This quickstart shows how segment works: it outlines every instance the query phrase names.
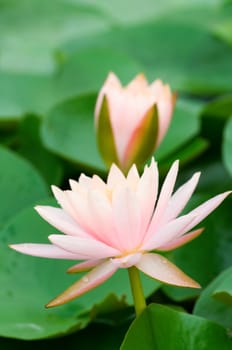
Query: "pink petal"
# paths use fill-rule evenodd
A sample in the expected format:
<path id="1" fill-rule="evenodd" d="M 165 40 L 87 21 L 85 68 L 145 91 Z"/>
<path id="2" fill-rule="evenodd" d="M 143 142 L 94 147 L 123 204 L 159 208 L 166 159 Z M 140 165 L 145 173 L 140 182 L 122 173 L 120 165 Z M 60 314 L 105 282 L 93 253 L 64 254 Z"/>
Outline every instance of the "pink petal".
<path id="1" fill-rule="evenodd" d="M 106 183 L 97 175 L 93 175 L 92 179 L 92 183 L 93 189 L 98 189 L 102 191 L 103 192 L 105 192 L 107 189 Z"/>
<path id="2" fill-rule="evenodd" d="M 86 197 L 81 196 L 79 193 L 72 191 L 67 191 L 67 195 L 69 199 L 69 200 L 73 207 L 75 211 L 74 217 L 73 218 L 77 224 L 78 225 L 86 232 L 86 237 L 91 237 L 91 236 L 95 237 L 92 227 L 94 223 L 91 220 L 91 219 L 88 207 L 87 198 L 87 194 L 86 192 Z"/>
<path id="3" fill-rule="evenodd" d="M 97 188 L 102 189 L 103 191 L 106 189 L 106 185 L 102 179 L 99 176 L 95 175 L 94 174 L 92 178 L 87 176 L 83 174 L 80 175 L 78 185 L 78 186 L 74 184 L 76 183 L 70 182 L 70 184 L 81 194 L 87 194 L 88 190 L 91 190 Z"/>
<path id="4" fill-rule="evenodd" d="M 109 172 L 107 180 L 107 185 L 108 185 L 110 189 L 114 189 L 116 185 L 117 186 L 121 184 L 125 184 L 126 182 L 125 176 L 123 174 L 119 168 L 114 164 L 112 164 L 112 165 Z"/>
<path id="5" fill-rule="evenodd" d="M 70 185 L 74 186 L 76 194 L 77 194 L 84 199 L 87 195 L 87 192 L 92 189 L 93 185 L 93 181 L 91 177 L 87 176 L 86 175 L 82 173 L 79 178 L 78 182 L 78 186 L 71 182 L 70 181 Z"/>
<path id="6" fill-rule="evenodd" d="M 175 249 L 191 241 L 195 238 L 199 236 L 203 231 L 205 229 L 201 228 L 199 229 L 197 229 L 185 235 L 175 239 L 169 243 L 168 243 L 160 248 L 158 249 L 161 251 L 167 251 Z"/>
<path id="7" fill-rule="evenodd" d="M 157 164 L 152 157 L 150 168 L 146 166 L 138 184 L 137 188 L 136 195 L 139 201 L 141 209 L 142 224 L 141 231 L 145 232 L 147 228 L 154 210 L 156 200 L 158 191 L 158 183 L 159 177 Z"/>
<path id="8" fill-rule="evenodd" d="M 117 153 L 118 158 L 121 164 L 126 161 L 125 158 L 125 153 L 132 136 L 134 132 L 141 123 L 146 113 L 154 103 L 154 96 L 150 91 L 146 80 L 143 75 L 139 75 L 125 88 L 115 84 L 109 88 L 103 87 L 99 95 L 99 98 L 97 102 L 96 122 L 98 117 L 104 94 L 107 98 L 110 112 L 110 117 Z"/>
<path id="9" fill-rule="evenodd" d="M 123 158 L 126 146 L 128 142 L 128 138 L 129 138 L 134 128 L 134 123 L 131 122 L 131 117 L 128 118 L 129 113 L 132 116 L 137 117 L 133 113 L 133 108 L 131 112 L 131 98 L 126 94 L 124 90 L 115 89 L 107 94 L 107 99 L 110 112 L 110 118 L 114 139 L 117 155 L 118 160 L 121 162 Z"/>
<path id="10" fill-rule="evenodd" d="M 66 271 L 69 273 L 77 273 L 87 271 L 98 265 L 102 263 L 104 261 L 101 259 L 98 259 L 94 260 L 88 260 L 77 264 L 71 267 Z"/>
<path id="11" fill-rule="evenodd" d="M 79 182 L 75 180 L 71 179 L 69 179 L 69 183 L 72 191 L 76 191 L 79 192 Z"/>
<path id="12" fill-rule="evenodd" d="M 185 287 L 196 288 L 200 288 L 200 285 L 189 277 L 177 267 L 168 260 L 161 255 L 157 254 L 150 253 L 144 254 L 136 265 L 137 268 L 149 276 L 162 282 L 173 285 Z"/>
<path id="13" fill-rule="evenodd" d="M 146 91 L 148 87 L 148 83 L 146 78 L 144 74 L 140 73 L 127 85 L 126 89 L 131 92 L 139 94 L 137 93 L 143 94 L 145 90 Z"/>
<path id="14" fill-rule="evenodd" d="M 149 88 L 154 97 L 158 107 L 159 117 L 159 132 L 156 147 L 158 147 L 162 140 L 170 124 L 173 111 L 175 102 L 175 100 L 171 91 L 169 85 L 164 85 L 162 81 L 158 79 L 151 84 Z"/>
<path id="15" fill-rule="evenodd" d="M 112 262 L 108 260 L 99 265 L 86 275 L 76 282 L 62 293 L 46 305 L 46 307 L 52 307 L 56 306 L 61 305 L 73 299 L 78 297 L 101 284 L 105 281 L 115 273 L 117 269 L 117 267 L 111 263 Z"/>
<path id="16" fill-rule="evenodd" d="M 113 193 L 112 201 L 113 217 L 115 225 L 115 229 L 121 252 L 130 251 L 136 249 L 138 245 L 140 245 L 142 237 L 141 236 L 141 214 L 138 201 L 134 192 L 130 191 L 127 187 L 121 187 L 116 189 Z"/>
<path id="17" fill-rule="evenodd" d="M 126 151 L 130 142 L 131 138 L 135 131 L 141 123 L 148 110 L 151 108 L 154 103 L 153 96 L 148 95 L 144 94 L 138 94 L 134 95 L 131 91 L 124 89 L 118 96 L 113 98 L 113 94 L 109 95 L 109 101 L 111 113 L 112 127 L 115 138 L 115 143 L 118 157 L 121 163 L 125 162 Z"/>
<path id="18" fill-rule="evenodd" d="M 73 217 L 75 215 L 75 211 L 72 205 L 69 201 L 67 196 L 67 192 L 65 191 L 60 190 L 59 188 L 53 185 L 52 187 L 51 185 L 52 191 L 58 203 L 64 210 L 67 213 L 71 216 Z"/>
<path id="19" fill-rule="evenodd" d="M 128 268 L 137 264 L 140 259 L 142 255 L 143 254 L 139 252 L 137 253 L 130 254 L 119 258 L 113 258 L 111 259 L 112 263 L 116 265 L 119 268 Z"/>
<path id="20" fill-rule="evenodd" d="M 184 208 L 191 197 L 198 183 L 200 175 L 200 172 L 193 174 L 192 178 L 178 189 L 171 198 L 169 202 L 166 210 L 164 216 L 164 220 L 168 221 L 173 219 L 173 218 L 177 217 Z"/>
<path id="21" fill-rule="evenodd" d="M 52 185 L 53 192 L 55 196 L 59 203 L 62 207 L 72 218 L 75 222 L 77 226 L 85 230 L 83 236 L 88 237 L 95 236 L 93 227 L 95 223 L 91 218 L 87 204 L 87 194 L 89 191 L 88 189 L 83 197 L 81 194 L 80 190 L 76 191 L 62 191 L 58 188 Z M 92 181 L 93 182 L 98 183 L 98 178 L 97 180 L 95 176 Z M 91 187 L 89 183 L 87 187 Z"/>
<path id="22" fill-rule="evenodd" d="M 119 88 L 121 87 L 121 83 L 117 76 L 112 72 L 110 72 L 107 77 L 106 82 L 105 80 L 104 86 L 107 86 L 107 89 L 111 90 L 112 86 Z"/>
<path id="23" fill-rule="evenodd" d="M 161 248 L 173 240 L 181 234 L 189 225 L 195 218 L 193 215 L 188 214 L 180 217 L 172 221 L 161 227 L 158 231 L 154 232 L 153 236 L 150 236 L 150 239 L 146 239 L 143 244 L 142 249 L 146 250 L 150 250 L 157 249 Z"/>
<path id="24" fill-rule="evenodd" d="M 95 191 L 89 192 L 88 201 L 88 209 L 90 218 L 90 222 L 92 226 L 92 231 L 94 231 L 94 236 L 99 240 L 105 243 L 110 246 L 112 246 L 118 249 L 120 248 L 120 246 L 116 236 L 114 224 L 113 219 L 112 208 L 110 204 L 108 199 L 99 191 Z"/>
<path id="25" fill-rule="evenodd" d="M 121 255 L 119 251 L 99 241 L 92 239 L 79 237 L 59 235 L 55 234 L 48 237 L 51 242 L 59 247 L 79 256 L 85 256 L 86 259 L 102 259 L 116 256 Z"/>
<path id="26" fill-rule="evenodd" d="M 25 243 L 23 244 L 16 244 L 10 245 L 10 249 L 11 248 L 21 253 L 33 256 L 43 257 L 44 258 L 61 259 L 76 260 L 81 258 L 75 254 L 71 253 L 51 244 L 41 244 Z"/>
<path id="27" fill-rule="evenodd" d="M 131 90 L 132 92 L 136 92 L 141 90 L 142 92 L 146 89 L 148 85 L 147 80 L 144 74 L 142 73 L 138 74 L 137 74 L 135 78 L 129 82 L 129 83 L 126 88 L 127 90 Z"/>
<path id="28" fill-rule="evenodd" d="M 182 234 L 190 230 L 199 223 L 206 217 L 222 203 L 222 202 L 232 191 L 228 191 L 214 197 L 210 199 L 193 210 L 188 214 L 196 217 L 195 218 L 189 225 L 186 230 Z"/>
<path id="29" fill-rule="evenodd" d="M 158 79 L 156 79 L 149 87 L 150 91 L 155 97 L 157 101 L 162 93 L 163 89 L 163 84 L 162 80 Z"/>
<path id="30" fill-rule="evenodd" d="M 133 190 L 137 190 L 136 189 L 140 180 L 140 177 L 136 166 L 134 163 L 130 169 L 127 176 L 126 181 L 129 188 Z"/>
<path id="31" fill-rule="evenodd" d="M 115 90 L 121 90 L 121 84 L 119 80 L 115 74 L 111 72 L 110 72 L 101 89 L 98 95 L 95 108 L 95 122 L 97 123 L 98 118 L 102 103 L 103 97 L 105 95 L 109 93 L 110 94 Z"/>
<path id="32" fill-rule="evenodd" d="M 150 226 L 146 235 L 148 239 L 157 229 L 162 222 L 162 216 L 164 213 L 169 201 L 174 188 L 178 171 L 178 167 L 179 163 L 178 161 L 175 161 L 169 171 L 162 186 L 158 201 L 155 209 L 153 217 L 151 221 Z"/>
<path id="33" fill-rule="evenodd" d="M 92 183 L 92 178 L 82 173 L 79 178 L 79 181 L 78 181 L 80 185 L 87 188 L 91 187 Z"/>
<path id="34" fill-rule="evenodd" d="M 63 209 L 53 207 L 49 206 L 36 206 L 35 209 L 44 220 L 45 220 L 50 224 L 65 234 L 77 236 L 86 237 L 88 234 L 80 228 L 80 227 L 69 215 L 65 213 Z"/>
<path id="35" fill-rule="evenodd" d="M 174 107 L 174 99 L 169 86 L 167 85 L 163 85 L 161 94 L 159 96 L 157 103 L 159 115 L 159 130 L 157 143 L 156 147 L 158 147 L 159 146 L 167 131 L 170 124 Z"/>

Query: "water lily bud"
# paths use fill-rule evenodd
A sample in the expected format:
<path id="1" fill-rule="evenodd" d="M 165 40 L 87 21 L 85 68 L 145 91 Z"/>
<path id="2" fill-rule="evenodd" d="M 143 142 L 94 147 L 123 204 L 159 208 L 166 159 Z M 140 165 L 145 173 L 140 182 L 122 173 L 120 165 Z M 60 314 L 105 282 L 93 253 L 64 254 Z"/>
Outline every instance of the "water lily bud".
<path id="1" fill-rule="evenodd" d="M 95 123 L 97 134 L 97 139 L 100 152 L 107 166 L 116 163 L 125 173 L 134 162 L 140 168 L 152 155 L 156 148 L 157 149 L 166 133 L 171 120 L 175 99 L 168 85 L 164 85 L 161 80 L 157 80 L 149 85 L 143 73 L 138 75 L 124 88 L 118 78 L 112 73 L 110 73 L 99 93 L 95 110 Z"/>

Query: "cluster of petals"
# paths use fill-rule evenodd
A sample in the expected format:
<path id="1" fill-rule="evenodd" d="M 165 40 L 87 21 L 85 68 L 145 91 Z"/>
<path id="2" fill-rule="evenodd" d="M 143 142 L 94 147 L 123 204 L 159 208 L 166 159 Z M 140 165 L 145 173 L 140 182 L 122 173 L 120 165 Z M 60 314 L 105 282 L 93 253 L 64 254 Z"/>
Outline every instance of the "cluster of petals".
<path id="1" fill-rule="evenodd" d="M 217 207 L 226 197 L 230 192 L 220 194 L 210 199 L 187 214 L 180 215 L 192 195 L 197 185 L 201 173 L 195 173 L 188 181 L 174 192 L 174 188 L 178 171 L 178 161 L 173 163 L 165 179 L 158 196 L 159 178 L 157 165 L 153 158 L 150 166 L 146 166 L 142 175 L 140 176 L 134 164 L 125 177 L 116 165 L 112 165 L 106 182 L 96 175 L 89 177 L 82 174 L 78 181 L 70 180 L 71 190 L 63 191 L 53 185 L 52 189 L 54 194 L 61 207 L 37 206 L 36 209 L 43 219 L 65 234 L 52 234 L 48 238 L 52 244 L 37 244 L 31 243 L 11 245 L 12 248 L 22 253 L 36 256 L 59 259 L 82 260 L 77 264 L 71 267 L 68 272 L 75 272 L 88 271 L 86 275 L 81 278 L 65 291 L 48 304 L 49 307 L 59 305 L 79 296 L 102 283 L 116 272 L 120 268 L 129 268 L 133 266 L 149 276 L 162 282 L 173 285 L 198 288 L 199 284 L 193 280 L 162 255 L 162 251 L 168 251 L 176 248 L 190 241 L 201 233 L 202 229 L 191 230 Z"/>
<path id="2" fill-rule="evenodd" d="M 117 76 L 111 72 L 108 76 L 99 93 L 95 109 L 95 119 L 97 129 L 98 127 L 98 121 L 104 97 L 106 98 L 109 110 L 109 116 L 113 134 L 118 161 L 121 169 L 124 169 L 130 161 L 131 153 L 144 138 L 143 124 L 147 115 L 152 108 L 156 105 L 158 114 L 158 132 L 150 138 L 151 146 L 151 154 L 158 147 L 165 135 L 169 126 L 171 119 L 175 102 L 175 96 L 171 91 L 169 85 L 165 84 L 159 79 L 156 80 L 149 85 L 144 75 L 142 74 L 137 75 L 127 86 L 123 87 Z"/>

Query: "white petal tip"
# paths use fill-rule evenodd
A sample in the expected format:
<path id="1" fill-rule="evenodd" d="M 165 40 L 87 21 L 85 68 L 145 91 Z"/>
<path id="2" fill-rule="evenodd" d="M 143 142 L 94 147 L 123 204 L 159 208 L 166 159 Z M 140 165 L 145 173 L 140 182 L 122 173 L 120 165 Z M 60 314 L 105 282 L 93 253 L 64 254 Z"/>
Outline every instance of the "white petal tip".
<path id="1" fill-rule="evenodd" d="M 54 185 L 52 185 L 51 188 L 52 191 L 55 196 L 55 193 L 59 193 L 63 191 L 58 187 Z"/>
<path id="2" fill-rule="evenodd" d="M 197 172 L 192 176 L 196 179 L 199 179 L 201 175 L 201 172 L 199 171 Z"/>
<path id="3" fill-rule="evenodd" d="M 30 243 L 23 243 L 19 244 L 12 244 L 8 245 L 10 249 L 14 250 L 20 253 L 28 255 L 33 255 L 31 251 Z"/>
<path id="4" fill-rule="evenodd" d="M 200 289 L 202 288 L 200 284 L 188 276 L 186 274 L 186 278 L 185 282 L 183 279 L 183 283 L 179 284 L 176 285 L 179 287 L 192 288 L 196 289 Z"/>
<path id="5" fill-rule="evenodd" d="M 45 305 L 45 308 L 50 308 L 55 307 L 61 305 L 63 305 L 55 301 L 57 300 L 55 299 Z"/>
<path id="6" fill-rule="evenodd" d="M 27 245 L 29 244 L 23 243 L 19 244 L 9 244 L 8 247 L 11 248 L 11 249 L 21 253 L 24 253 L 25 249 L 29 246 Z"/>
<path id="7" fill-rule="evenodd" d="M 18 251 L 17 246 L 17 244 L 9 244 L 8 247 L 14 250 Z"/>
<path id="8" fill-rule="evenodd" d="M 223 194 L 225 194 L 225 198 L 226 197 L 232 193 L 232 190 L 228 191 Z"/>
<path id="9" fill-rule="evenodd" d="M 43 207 L 45 206 L 37 205 L 33 208 L 39 213 L 42 211 L 43 211 Z"/>
<path id="10" fill-rule="evenodd" d="M 43 205 L 38 205 L 34 207 L 34 208 L 39 215 L 44 218 L 45 215 L 46 217 L 47 212 L 46 208 L 50 207 L 49 206 Z"/>

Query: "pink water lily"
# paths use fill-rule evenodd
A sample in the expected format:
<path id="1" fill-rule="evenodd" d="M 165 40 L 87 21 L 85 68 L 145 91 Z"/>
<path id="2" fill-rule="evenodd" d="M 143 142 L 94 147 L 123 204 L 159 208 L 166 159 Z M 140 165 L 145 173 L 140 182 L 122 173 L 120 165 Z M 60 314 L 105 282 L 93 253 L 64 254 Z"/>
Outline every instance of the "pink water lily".
<path id="1" fill-rule="evenodd" d="M 202 228 L 191 230 L 216 208 L 226 197 L 230 192 L 221 193 L 207 201 L 185 215 L 180 215 L 193 193 L 199 180 L 200 173 L 194 174 L 191 179 L 173 193 L 175 183 L 178 171 L 178 161 L 174 162 L 167 175 L 158 196 L 158 182 L 159 176 L 156 162 L 152 160 L 150 166 L 146 166 L 141 178 L 134 164 L 125 177 L 116 165 L 111 166 L 106 183 L 95 175 L 91 178 L 82 174 L 78 181 L 70 180 L 71 190 L 63 191 L 53 185 L 52 190 L 61 207 L 41 206 L 35 208 L 46 221 L 65 234 L 53 234 L 48 237 L 52 244 L 22 244 L 10 245 L 14 249 L 25 254 L 49 258 L 77 260 L 83 260 L 70 268 L 68 272 L 77 272 L 92 270 L 47 305 L 49 307 L 62 304 L 79 296 L 102 283 L 116 272 L 120 268 L 129 268 L 133 266 L 153 278 L 165 283 L 178 286 L 198 288 L 199 284 L 189 277 L 159 252 L 176 248 L 190 241 L 202 232 Z"/>
<path id="2" fill-rule="evenodd" d="M 124 88 L 115 74 L 110 73 L 107 78 L 100 91 L 98 97 L 95 110 L 95 122 L 98 135 L 100 151 L 103 157 L 110 165 L 114 162 L 118 164 L 122 170 L 128 170 L 133 163 L 138 165 L 148 159 L 160 144 L 169 126 L 173 111 L 175 100 L 175 96 L 171 91 L 169 86 L 158 79 L 153 82 L 149 85 L 143 73 L 138 75 Z"/>

